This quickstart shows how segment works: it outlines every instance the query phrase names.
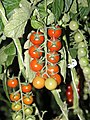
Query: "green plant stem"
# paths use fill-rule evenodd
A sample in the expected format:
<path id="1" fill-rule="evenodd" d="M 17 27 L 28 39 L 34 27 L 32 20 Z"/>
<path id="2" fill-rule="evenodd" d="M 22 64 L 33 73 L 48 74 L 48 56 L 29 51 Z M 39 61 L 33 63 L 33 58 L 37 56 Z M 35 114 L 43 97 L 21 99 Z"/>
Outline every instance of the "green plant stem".
<path id="1" fill-rule="evenodd" d="M 65 120 L 68 120 L 68 112 L 66 103 L 63 103 L 60 97 L 59 91 L 57 90 L 52 90 L 52 94 L 54 95 L 56 101 L 60 108 L 62 112 L 64 117 L 65 117 Z"/>

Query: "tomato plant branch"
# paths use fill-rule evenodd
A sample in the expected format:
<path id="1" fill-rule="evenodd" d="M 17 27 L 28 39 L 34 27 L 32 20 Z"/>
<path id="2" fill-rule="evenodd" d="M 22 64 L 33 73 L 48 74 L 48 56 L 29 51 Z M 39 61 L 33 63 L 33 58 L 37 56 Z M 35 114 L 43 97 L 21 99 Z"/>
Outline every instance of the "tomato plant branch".
<path id="1" fill-rule="evenodd" d="M 68 112 L 66 103 L 63 103 L 60 97 L 59 91 L 57 90 L 53 90 L 51 91 L 54 96 L 56 101 L 60 108 L 65 118 L 65 120 L 68 120 Z"/>

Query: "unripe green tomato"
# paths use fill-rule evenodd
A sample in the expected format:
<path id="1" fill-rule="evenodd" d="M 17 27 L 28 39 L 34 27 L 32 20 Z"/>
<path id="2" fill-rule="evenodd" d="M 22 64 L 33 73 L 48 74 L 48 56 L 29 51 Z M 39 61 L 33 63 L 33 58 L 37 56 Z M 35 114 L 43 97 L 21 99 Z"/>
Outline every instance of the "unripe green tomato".
<path id="1" fill-rule="evenodd" d="M 25 120 L 36 120 L 36 119 L 32 114 L 31 116 L 27 116 Z"/>
<path id="2" fill-rule="evenodd" d="M 88 95 L 86 94 L 84 94 L 83 97 L 84 100 L 87 100 L 88 99 Z"/>
<path id="3" fill-rule="evenodd" d="M 89 90 L 88 91 L 88 87 L 85 86 L 84 89 L 84 93 L 87 94 L 88 94 Z"/>
<path id="4" fill-rule="evenodd" d="M 82 47 L 83 48 L 79 48 L 78 51 L 78 56 L 80 57 L 84 57 L 87 53 L 86 49 Z"/>
<path id="5" fill-rule="evenodd" d="M 89 85 L 89 84 L 86 80 L 84 83 L 85 88 L 86 87 L 90 86 Z"/>
<path id="6" fill-rule="evenodd" d="M 76 21 L 72 20 L 69 24 L 69 28 L 73 31 L 77 30 L 79 27 L 78 23 Z"/>
<path id="7" fill-rule="evenodd" d="M 57 87 L 57 83 L 55 79 L 51 78 L 47 78 L 45 81 L 45 86 L 48 90 L 52 90 L 56 88 Z"/>
<path id="8" fill-rule="evenodd" d="M 24 111 L 26 116 L 28 116 L 32 114 L 33 112 L 33 107 L 31 105 L 30 107 L 26 107 Z"/>
<path id="9" fill-rule="evenodd" d="M 88 66 L 84 67 L 83 70 L 84 74 L 89 75 L 90 73 L 90 67 Z"/>
<path id="10" fill-rule="evenodd" d="M 88 59 L 86 58 L 88 57 L 81 57 L 79 60 L 79 65 L 80 63 L 81 67 L 84 67 L 88 65 L 89 63 Z"/>
<path id="11" fill-rule="evenodd" d="M 79 48 L 85 47 L 85 43 L 84 42 L 80 42 L 78 45 L 78 49 Z"/>
<path id="12" fill-rule="evenodd" d="M 12 115 L 12 119 L 15 120 L 22 120 L 22 113 L 20 112 L 18 113 L 13 113 Z"/>
<path id="13" fill-rule="evenodd" d="M 78 43 L 82 41 L 83 41 L 83 37 L 78 31 L 74 36 L 75 42 Z"/>

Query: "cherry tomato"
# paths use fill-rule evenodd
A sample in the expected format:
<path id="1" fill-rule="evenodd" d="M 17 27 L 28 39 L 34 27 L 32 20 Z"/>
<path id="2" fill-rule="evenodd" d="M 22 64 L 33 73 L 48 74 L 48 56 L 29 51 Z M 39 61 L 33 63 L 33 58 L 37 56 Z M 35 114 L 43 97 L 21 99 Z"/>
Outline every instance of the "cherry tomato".
<path id="1" fill-rule="evenodd" d="M 58 26 L 54 26 L 56 27 L 49 28 L 48 31 L 48 36 L 52 38 L 59 38 L 61 36 L 62 32 L 61 28 Z"/>
<path id="2" fill-rule="evenodd" d="M 23 100 L 24 104 L 29 105 L 31 105 L 32 104 L 34 100 L 32 95 L 28 96 L 23 96 Z"/>
<path id="3" fill-rule="evenodd" d="M 22 92 L 26 93 L 31 91 L 32 89 L 32 88 L 31 84 L 22 84 L 21 89 L 22 87 Z"/>
<path id="4" fill-rule="evenodd" d="M 27 107 L 25 107 L 24 112 L 26 116 L 28 116 L 32 114 L 33 112 L 33 107 L 31 106 Z"/>
<path id="5" fill-rule="evenodd" d="M 60 58 L 59 54 L 56 52 L 49 52 L 47 55 L 47 59 L 49 62 L 54 64 L 59 62 Z"/>
<path id="6" fill-rule="evenodd" d="M 86 49 L 83 47 L 81 48 L 79 48 L 78 51 L 78 56 L 80 57 L 84 57 L 87 53 Z"/>
<path id="7" fill-rule="evenodd" d="M 30 116 L 26 116 L 26 119 L 24 120 L 36 120 L 35 116 L 31 115 Z"/>
<path id="8" fill-rule="evenodd" d="M 85 47 L 85 43 L 83 42 L 79 42 L 78 47 L 79 48 Z"/>
<path id="9" fill-rule="evenodd" d="M 62 45 L 61 43 L 62 42 L 58 40 L 56 41 L 48 41 L 47 46 L 48 48 L 51 52 L 55 51 L 59 51 L 60 50 Z"/>
<path id="10" fill-rule="evenodd" d="M 43 78 L 39 76 L 35 77 L 33 80 L 33 84 L 32 82 L 33 86 L 37 89 L 40 89 L 44 87 L 45 83 L 45 82 L 44 78 Z"/>
<path id="11" fill-rule="evenodd" d="M 88 59 L 86 58 L 88 57 L 81 57 L 79 60 L 79 65 L 80 63 L 81 67 L 84 67 L 88 65 L 89 63 Z"/>
<path id="12" fill-rule="evenodd" d="M 55 74 L 50 77 L 53 78 L 57 81 L 58 86 L 59 85 L 60 85 L 62 79 L 60 75 L 59 74 Z"/>
<path id="13" fill-rule="evenodd" d="M 31 46 L 29 49 L 29 55 L 33 58 L 40 58 L 42 56 L 42 52 L 40 50 L 37 46 Z"/>
<path id="14" fill-rule="evenodd" d="M 78 32 L 77 32 L 74 37 L 76 43 L 83 41 L 83 36 Z"/>
<path id="15" fill-rule="evenodd" d="M 85 75 L 89 75 L 90 73 L 90 66 L 87 66 L 83 68 L 83 71 Z"/>
<path id="16" fill-rule="evenodd" d="M 55 74 L 59 72 L 59 66 L 57 65 L 48 65 L 47 73 L 50 75 L 51 75 Z"/>
<path id="17" fill-rule="evenodd" d="M 8 79 L 7 83 L 8 87 L 13 88 L 17 87 L 18 85 L 18 80 L 15 78 L 11 78 L 13 79 Z"/>
<path id="18" fill-rule="evenodd" d="M 14 94 L 15 93 L 11 93 L 10 96 L 10 100 L 13 101 L 18 101 L 20 98 L 20 93 Z"/>
<path id="19" fill-rule="evenodd" d="M 18 113 L 13 113 L 12 116 L 13 120 L 22 120 L 22 113 L 20 112 Z"/>
<path id="20" fill-rule="evenodd" d="M 49 90 L 53 90 L 57 87 L 57 83 L 55 79 L 51 78 L 47 78 L 45 82 L 45 87 Z"/>
<path id="21" fill-rule="evenodd" d="M 11 108 L 12 106 L 12 110 L 15 111 L 19 111 L 22 107 L 21 103 L 19 101 L 18 103 L 14 102 L 13 101 Z"/>
<path id="22" fill-rule="evenodd" d="M 79 27 L 78 23 L 76 21 L 72 20 L 71 22 L 70 20 L 69 27 L 72 31 L 73 31 L 77 30 Z"/>
<path id="23" fill-rule="evenodd" d="M 37 59 L 33 59 L 30 63 L 30 67 L 33 71 L 37 72 L 41 70 L 43 67 L 43 63 L 39 63 L 39 61 Z"/>
<path id="24" fill-rule="evenodd" d="M 43 33 L 39 32 L 34 32 L 32 33 L 31 33 L 30 37 L 30 41 L 35 45 L 39 45 L 43 43 L 44 41 L 44 37 Z"/>
<path id="25" fill-rule="evenodd" d="M 73 102 L 73 93 L 72 86 L 70 85 L 68 85 L 66 92 L 67 102 L 72 104 Z"/>

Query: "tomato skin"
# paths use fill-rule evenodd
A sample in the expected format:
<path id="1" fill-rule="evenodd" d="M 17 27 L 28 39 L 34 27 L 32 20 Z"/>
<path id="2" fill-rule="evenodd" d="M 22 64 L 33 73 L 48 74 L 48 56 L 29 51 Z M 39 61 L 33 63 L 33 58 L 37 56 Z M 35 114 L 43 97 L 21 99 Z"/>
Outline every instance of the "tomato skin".
<path id="1" fill-rule="evenodd" d="M 87 53 L 86 49 L 83 47 L 81 48 L 79 48 L 78 51 L 78 56 L 80 57 L 84 57 Z"/>
<path id="2" fill-rule="evenodd" d="M 55 26 L 53 29 L 53 27 L 48 29 L 48 36 L 52 38 L 59 38 L 61 36 L 62 32 L 62 31 L 60 27 L 61 26 Z"/>
<path id="3" fill-rule="evenodd" d="M 85 75 L 89 75 L 90 73 L 90 66 L 87 66 L 83 68 L 83 71 Z"/>
<path id="4" fill-rule="evenodd" d="M 45 87 L 49 90 L 53 90 L 57 87 L 57 83 L 55 79 L 51 78 L 47 78 L 45 81 Z"/>
<path id="5" fill-rule="evenodd" d="M 88 57 L 81 57 L 79 60 L 79 65 L 80 63 L 81 67 L 84 67 L 88 65 L 89 63 L 88 59 L 86 58 Z"/>
<path id="6" fill-rule="evenodd" d="M 22 88 L 22 92 L 26 93 L 31 91 L 32 89 L 32 88 L 31 84 L 24 84 L 20 87 Z"/>
<path id="7" fill-rule="evenodd" d="M 20 98 L 20 93 L 14 94 L 15 93 L 11 93 L 10 96 L 10 100 L 13 101 L 18 101 Z"/>
<path id="8" fill-rule="evenodd" d="M 33 107 L 31 106 L 27 107 L 26 106 L 24 112 L 26 116 L 28 116 L 32 114 L 33 112 Z"/>
<path id="9" fill-rule="evenodd" d="M 73 31 L 77 30 L 79 27 L 78 23 L 76 21 L 72 20 L 71 22 L 70 20 L 69 27 L 72 31 Z"/>
<path id="10" fill-rule="evenodd" d="M 12 110 L 15 111 L 19 111 L 22 107 L 20 102 L 16 103 L 17 102 L 13 102 L 11 108 L 12 106 Z"/>
<path id="11" fill-rule="evenodd" d="M 50 75 L 51 75 L 55 74 L 59 72 L 59 66 L 57 65 L 48 65 L 47 73 Z"/>
<path id="12" fill-rule="evenodd" d="M 30 41 L 35 45 L 39 45 L 43 43 L 44 41 L 44 37 L 43 33 L 39 32 L 33 32 L 30 36 Z"/>
<path id="13" fill-rule="evenodd" d="M 49 62 L 54 64 L 59 62 L 60 58 L 59 54 L 56 52 L 50 52 L 48 53 L 47 54 L 47 59 Z"/>
<path id="14" fill-rule="evenodd" d="M 8 79 L 7 83 L 8 87 L 13 88 L 17 87 L 18 85 L 18 80 L 15 78 L 11 78 L 13 79 Z"/>
<path id="15" fill-rule="evenodd" d="M 51 42 L 53 41 L 48 41 L 47 44 L 48 49 L 52 52 L 57 51 L 59 51 L 60 50 L 62 46 L 61 41 L 57 40 L 55 41 Z"/>
<path id="16" fill-rule="evenodd" d="M 40 77 L 41 76 L 36 76 L 33 80 L 33 84 L 32 82 L 33 86 L 37 89 L 40 89 L 44 87 L 45 86 L 45 82 L 44 78 Z"/>
<path id="17" fill-rule="evenodd" d="M 70 104 L 74 103 L 73 102 L 73 93 L 72 86 L 70 85 L 68 85 L 66 92 L 67 102 Z"/>
<path id="18" fill-rule="evenodd" d="M 38 60 L 37 59 L 33 59 L 30 63 L 30 67 L 33 71 L 37 72 L 41 70 L 43 68 L 43 64 L 38 62 Z"/>
<path id="19" fill-rule="evenodd" d="M 38 49 L 38 46 L 34 46 L 34 45 L 30 47 L 29 50 L 29 55 L 33 58 L 40 58 L 42 55 L 42 51 L 41 53 L 40 49 Z"/>
<path id="20" fill-rule="evenodd" d="M 18 113 L 13 113 L 12 115 L 12 119 L 15 120 L 22 120 L 22 113 L 20 112 Z"/>
<path id="21" fill-rule="evenodd" d="M 23 96 L 23 100 L 24 104 L 29 105 L 31 105 L 32 104 L 34 100 L 32 95 L 28 96 L 27 98 L 27 96 Z"/>
<path id="22" fill-rule="evenodd" d="M 60 75 L 59 74 L 58 74 L 51 75 L 51 78 L 54 78 L 57 82 L 58 85 L 60 85 L 62 79 Z"/>
<path id="23" fill-rule="evenodd" d="M 83 41 L 83 39 L 82 35 L 78 32 L 77 32 L 74 37 L 76 43 L 78 43 L 82 41 Z"/>

